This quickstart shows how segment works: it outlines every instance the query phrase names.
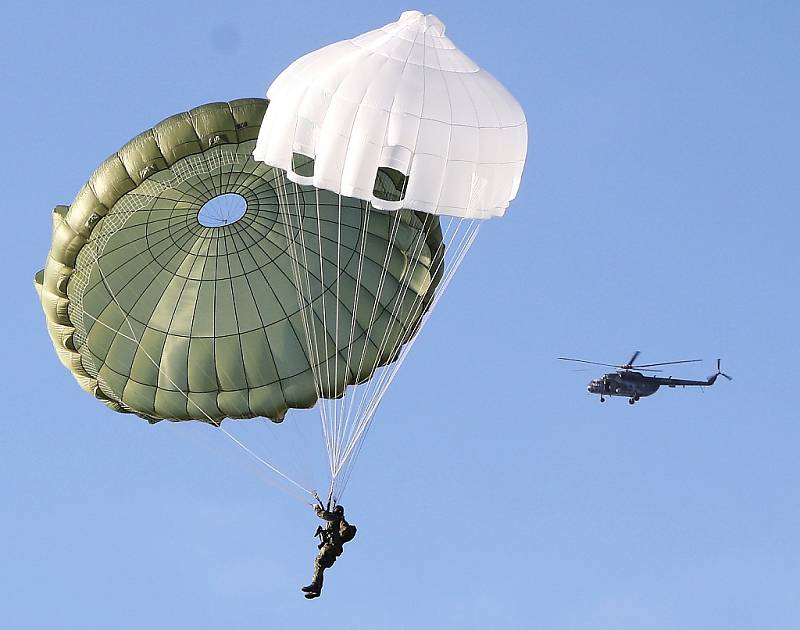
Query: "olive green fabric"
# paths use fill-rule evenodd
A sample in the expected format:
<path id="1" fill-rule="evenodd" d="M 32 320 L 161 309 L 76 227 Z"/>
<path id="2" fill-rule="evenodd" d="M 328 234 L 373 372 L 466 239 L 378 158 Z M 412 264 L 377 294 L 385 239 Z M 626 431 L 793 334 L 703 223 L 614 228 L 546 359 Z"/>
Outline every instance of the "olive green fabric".
<path id="1" fill-rule="evenodd" d="M 129 142 L 99 167 L 70 206 L 55 208 L 53 240 L 46 267 L 34 277 L 56 352 L 84 389 L 118 412 L 134 412 L 154 422 L 162 419 L 214 421 L 262 416 L 281 421 L 288 409 L 313 407 L 318 397 L 341 397 L 348 385 L 368 379 L 377 367 L 394 361 L 402 345 L 414 335 L 440 281 L 443 250 L 438 218 L 409 211 L 390 214 L 367 208 L 366 203 L 324 191 L 288 183 L 280 172 L 250 157 L 267 103 L 260 98 L 206 105 L 169 118 Z M 234 192 L 246 201 L 244 216 L 234 222 L 208 228 L 198 221 L 198 211 L 210 200 Z"/>

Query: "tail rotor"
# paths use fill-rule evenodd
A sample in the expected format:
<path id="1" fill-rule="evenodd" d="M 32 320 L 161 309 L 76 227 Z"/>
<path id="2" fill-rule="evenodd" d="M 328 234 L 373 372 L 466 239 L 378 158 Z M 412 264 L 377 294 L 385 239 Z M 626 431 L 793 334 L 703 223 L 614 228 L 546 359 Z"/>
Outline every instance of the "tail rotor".
<path id="1" fill-rule="evenodd" d="M 708 381 L 709 385 L 714 384 L 718 376 L 723 376 L 726 380 L 733 381 L 732 377 L 726 374 L 721 371 L 721 361 L 718 357 L 717 362 L 717 370 L 715 374 L 709 377 Z"/>

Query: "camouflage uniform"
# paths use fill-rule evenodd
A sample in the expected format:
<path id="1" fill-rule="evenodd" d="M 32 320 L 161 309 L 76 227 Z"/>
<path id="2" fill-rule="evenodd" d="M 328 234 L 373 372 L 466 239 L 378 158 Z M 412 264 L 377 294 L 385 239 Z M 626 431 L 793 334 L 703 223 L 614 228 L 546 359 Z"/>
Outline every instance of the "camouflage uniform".
<path id="1" fill-rule="evenodd" d="M 333 511 L 325 510 L 321 505 L 314 505 L 316 515 L 325 521 L 325 525 L 318 527 L 315 533 L 320 539 L 318 547 L 319 551 L 315 560 L 313 578 L 311 584 L 301 589 L 306 593 L 305 597 L 310 599 L 320 596 L 323 584 L 323 576 L 325 569 L 330 568 L 343 551 L 343 544 L 353 538 L 355 534 L 355 527 L 349 524 L 344 518 L 344 507 L 336 506 Z"/>

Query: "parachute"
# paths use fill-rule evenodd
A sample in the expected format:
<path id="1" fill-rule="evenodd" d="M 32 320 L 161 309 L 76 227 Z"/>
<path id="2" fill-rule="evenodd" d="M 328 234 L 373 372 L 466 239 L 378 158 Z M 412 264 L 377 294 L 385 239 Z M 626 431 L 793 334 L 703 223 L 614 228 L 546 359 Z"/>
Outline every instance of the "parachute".
<path id="1" fill-rule="evenodd" d="M 396 23 L 307 55 L 289 66 L 270 87 L 267 98 L 208 104 L 169 118 L 136 137 L 98 167 L 71 205 L 54 209 L 53 239 L 46 266 L 34 277 L 56 353 L 81 386 L 114 411 L 137 414 L 150 422 L 195 420 L 216 425 L 252 455 L 256 454 L 220 426 L 225 418 L 268 418 L 278 424 L 291 409 L 319 408 L 330 473 L 328 500 L 340 498 L 379 404 L 486 218 L 502 215 L 519 186 L 527 145 L 526 119 L 512 95 L 450 43 L 438 18 L 406 11 Z M 277 474 L 313 495 L 271 464 L 256 456 Z"/>
<path id="2" fill-rule="evenodd" d="M 374 208 L 389 210 L 409 208 L 434 214 L 470 218 L 501 216 L 518 191 L 527 149 L 527 126 L 523 111 L 511 94 L 487 72 L 476 65 L 445 36 L 445 27 L 437 17 L 408 10 L 395 22 L 350 40 L 338 42 L 300 58 L 279 75 L 266 93 L 272 104 L 264 120 L 255 153 L 256 158 L 286 171 L 289 179 L 369 201 Z M 392 174 L 405 183 L 399 199 L 382 193 L 375 175 Z M 292 167 L 297 155 L 313 159 L 313 174 Z"/>

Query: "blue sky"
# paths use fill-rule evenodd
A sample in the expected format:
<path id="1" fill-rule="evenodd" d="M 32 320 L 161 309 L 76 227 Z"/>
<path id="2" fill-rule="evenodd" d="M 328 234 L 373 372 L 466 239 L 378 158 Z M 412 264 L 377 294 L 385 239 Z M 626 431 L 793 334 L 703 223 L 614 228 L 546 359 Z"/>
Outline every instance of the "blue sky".
<path id="1" fill-rule="evenodd" d="M 413 7 L 393 2 L 303 3 L 236 2 L 34 3 L 6 7 L 0 24 L 3 132 L 5 309 L 4 420 L 0 429 L 0 618 L 8 628 L 308 628 L 340 620 L 348 628 L 783 629 L 800 626 L 800 504 L 796 397 L 798 184 L 800 5 L 790 2 L 435 2 Z M 310 575 L 316 523 L 308 508 L 280 490 L 240 452 L 207 426 L 156 425 L 111 413 L 81 391 L 55 358 L 31 281 L 48 253 L 52 206 L 69 202 L 97 165 L 130 138 L 171 114 L 211 101 L 261 95 L 278 72 L 304 52 L 385 24 L 410 7 L 439 15 L 456 43 L 509 87 L 527 112 L 531 142 L 523 187 L 506 217 L 488 223 L 387 396 L 356 468 L 344 501 L 360 535 L 330 573 L 323 598 L 309 603 L 297 591 Z M 701 357 L 708 362 L 674 371 L 676 376 L 705 377 L 717 356 L 734 379 L 707 390 L 666 390 L 631 407 L 621 398 L 601 404 L 584 390 L 594 372 L 572 372 L 556 355 L 622 362 L 637 348 L 646 362 Z M 300 471 L 317 466 L 310 451 L 294 461 Z M 280 435 L 263 447 L 279 452 L 292 440 Z M 297 445 L 314 429 L 294 426 Z"/>

